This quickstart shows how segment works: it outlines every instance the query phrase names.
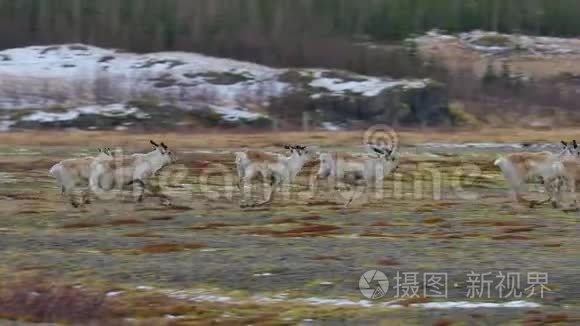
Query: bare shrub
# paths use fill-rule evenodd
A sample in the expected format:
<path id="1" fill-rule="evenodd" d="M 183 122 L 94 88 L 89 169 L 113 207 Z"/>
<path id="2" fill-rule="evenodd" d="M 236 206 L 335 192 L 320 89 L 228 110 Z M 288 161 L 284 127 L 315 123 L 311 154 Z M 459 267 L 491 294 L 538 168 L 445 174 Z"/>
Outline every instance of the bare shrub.
<path id="1" fill-rule="evenodd" d="M 109 316 L 110 309 L 105 302 L 106 296 L 105 292 L 88 290 L 70 285 L 55 283 L 40 277 L 27 277 L 22 279 L 2 282 L 0 292 L 0 318 L 15 320 L 22 320 L 34 322 L 78 323 L 88 324 L 98 320 L 103 321 Z"/>

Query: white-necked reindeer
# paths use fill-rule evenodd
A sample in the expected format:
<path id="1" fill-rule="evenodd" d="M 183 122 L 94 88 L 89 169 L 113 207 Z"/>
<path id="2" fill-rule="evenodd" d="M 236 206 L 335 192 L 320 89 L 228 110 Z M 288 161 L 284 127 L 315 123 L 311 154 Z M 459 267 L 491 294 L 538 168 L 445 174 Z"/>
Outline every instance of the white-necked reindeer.
<path id="1" fill-rule="evenodd" d="M 558 187 L 556 183 L 560 183 L 564 173 L 561 162 L 577 158 L 578 146 L 575 140 L 570 144 L 561 140 L 562 150 L 558 153 L 553 153 L 548 151 L 538 152 L 534 152 L 512 153 L 501 157 L 495 160 L 494 165 L 498 166 L 509 185 L 512 192 L 513 200 L 517 203 L 527 203 L 531 207 L 551 201 L 555 207 L 558 204 L 553 201 L 555 192 Z M 539 177 L 541 177 L 544 188 L 548 196 L 547 200 L 538 202 L 534 201 L 527 201 L 522 195 L 526 182 Z"/>
<path id="2" fill-rule="evenodd" d="M 120 189 L 133 185 L 139 186 L 139 191 L 137 201 L 139 202 L 143 201 L 145 188 L 149 188 L 155 196 L 159 196 L 166 200 L 166 197 L 150 187 L 148 179 L 164 167 L 176 162 L 176 156 L 168 148 L 164 143 L 158 144 L 151 140 L 150 143 L 155 147 L 151 152 L 144 154 L 135 154 L 119 157 L 113 160 L 95 161 L 91 168 L 90 185 L 91 189 L 94 193 L 99 194 L 107 190 L 111 190 L 115 188 Z"/>
<path id="3" fill-rule="evenodd" d="M 55 177 L 60 188 L 63 196 L 68 196 L 72 206 L 78 207 L 83 203 L 90 203 L 90 192 L 87 190 L 83 192 L 81 202 L 77 203 L 75 200 L 74 191 L 77 186 L 84 185 L 88 187 L 91 173 L 91 166 L 94 162 L 112 159 L 113 157 L 113 152 L 108 148 L 103 149 L 99 149 L 99 154 L 95 157 L 90 157 L 67 159 L 56 164 L 50 169 L 49 173 Z"/>
<path id="4" fill-rule="evenodd" d="M 381 185 L 385 175 L 389 174 L 397 168 L 399 161 L 399 157 L 394 148 L 379 147 L 372 145 L 368 145 L 369 154 L 358 156 L 348 153 L 341 153 L 337 152 L 323 153 L 319 155 L 320 167 L 312 185 L 312 189 L 316 189 L 320 179 L 326 179 L 330 187 L 336 191 L 337 182 L 343 182 L 354 186 L 363 185 L 363 189 L 361 193 L 365 193 L 368 188 L 374 181 L 376 185 Z M 354 190 L 351 197 L 344 205 L 346 208 L 353 201 L 357 194 Z"/>
<path id="5" fill-rule="evenodd" d="M 301 170 L 305 164 L 312 156 L 313 150 L 305 146 L 295 145 L 297 146 L 284 146 L 291 151 L 290 156 L 287 157 L 283 155 L 251 150 L 243 152 L 236 152 L 236 164 L 238 172 L 240 192 L 241 192 L 240 205 L 241 207 L 266 205 L 272 201 L 277 188 L 283 183 L 291 184 L 296 176 Z M 250 186 L 252 181 L 259 173 L 265 182 L 268 182 L 270 186 L 270 191 L 263 202 L 250 205 L 243 204 L 246 198 L 246 188 Z"/>
<path id="6" fill-rule="evenodd" d="M 573 196 L 573 205 L 577 207 L 576 192 L 577 184 L 580 183 L 580 159 L 570 159 L 569 152 L 563 159 L 554 163 L 554 169 L 557 173 L 550 178 L 544 179 L 544 186 L 552 192 L 550 197 L 553 198 L 552 203 L 553 208 L 557 208 L 562 201 L 562 196 L 565 191 L 569 191 Z M 580 157 L 580 148 L 575 140 L 573 140 L 570 147 L 568 144 L 568 151 L 572 153 L 572 157 Z"/>

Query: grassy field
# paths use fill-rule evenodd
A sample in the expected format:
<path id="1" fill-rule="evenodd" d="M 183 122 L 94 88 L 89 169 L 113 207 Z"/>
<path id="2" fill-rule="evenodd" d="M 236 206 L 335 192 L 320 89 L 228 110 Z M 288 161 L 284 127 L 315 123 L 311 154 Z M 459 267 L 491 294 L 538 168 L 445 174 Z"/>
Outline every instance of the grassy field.
<path id="1" fill-rule="evenodd" d="M 580 253 L 578 213 L 568 213 L 545 206 L 533 209 L 514 206 L 509 201 L 506 185 L 492 162 L 500 153 L 493 149 L 464 148 L 452 151 L 415 147 L 423 142 L 555 142 L 580 135 L 571 130 L 535 132 L 496 130 L 481 132 L 399 132 L 402 154 L 401 164 L 395 176 L 388 177 L 379 199 L 375 193 L 357 199 L 349 209 L 341 206 L 351 189 L 341 189 L 336 195 L 321 188 L 315 195 L 307 187 L 309 177 L 316 168 L 315 162 L 309 163 L 289 193 L 283 194 L 270 206 L 240 210 L 237 190 L 227 178 L 234 173 L 231 151 L 243 146 L 273 149 L 284 143 L 318 144 L 323 149 L 352 149 L 360 143 L 361 133 L 206 134 L 133 135 L 118 133 L 30 133 L 0 134 L 0 248 L 3 259 L 0 265 L 0 319 L 8 320 L 83 323 L 94 320 L 110 325 L 121 324 L 187 325 L 211 322 L 229 324 L 283 324 L 337 322 L 404 324 L 470 325 L 580 323 Z M 98 201 L 78 210 L 64 204 L 48 169 L 61 159 L 89 154 L 98 146 L 123 147 L 129 152 L 146 150 L 148 138 L 165 141 L 179 154 L 179 163 L 162 173 L 165 193 L 173 198 L 174 207 L 163 207 L 153 198 L 137 205 L 124 195 Z M 527 272 L 549 273 L 548 289 L 544 297 L 500 298 L 493 282 L 490 298 L 467 298 L 468 273 L 521 272 L 521 291 L 525 291 Z M 373 301 L 365 299 L 358 290 L 360 275 L 373 268 L 386 273 L 391 283 L 386 297 Z M 428 304 L 460 301 L 502 303 L 518 300 L 536 303 L 538 307 L 519 308 L 427 309 Z M 395 298 L 394 277 L 397 272 L 417 272 L 420 277 L 418 298 Z M 448 298 L 424 297 L 422 274 L 435 272 L 448 274 Z M 538 192 L 527 196 L 541 198 Z"/>

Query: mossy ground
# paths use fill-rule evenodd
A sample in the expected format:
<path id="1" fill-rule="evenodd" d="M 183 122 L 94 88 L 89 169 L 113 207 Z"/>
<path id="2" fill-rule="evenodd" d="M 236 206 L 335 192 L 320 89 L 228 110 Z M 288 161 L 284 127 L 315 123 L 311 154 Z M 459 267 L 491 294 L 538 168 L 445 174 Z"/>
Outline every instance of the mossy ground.
<path id="1" fill-rule="evenodd" d="M 30 280 L 31 274 L 40 281 L 5 282 L 0 300 L 1 318 L 30 321 L 79 320 L 63 314 L 51 319 L 23 311 L 10 313 L 5 298 L 21 298 L 20 292 L 32 292 L 28 283 L 78 285 L 104 296 L 101 316 L 111 319 L 130 318 L 160 324 L 193 324 L 204 322 L 271 324 L 294 324 L 305 319 L 320 321 L 385 322 L 411 324 L 440 323 L 489 324 L 530 322 L 534 323 L 575 321 L 580 305 L 580 281 L 578 263 L 580 255 L 578 213 L 568 213 L 545 206 L 533 209 L 510 205 L 505 182 L 491 163 L 498 153 L 473 149 L 437 157 L 403 146 L 402 163 L 395 178 L 387 178 L 381 198 L 359 198 L 348 208 L 341 207 L 348 190 L 343 188 L 337 197 L 322 188 L 313 198 L 307 187 L 310 171 L 315 171 L 317 165 L 309 164 L 288 194 L 281 194 L 271 206 L 240 209 L 238 192 L 234 184 L 224 185 L 223 171 L 234 173 L 232 156 L 227 153 L 202 153 L 213 148 L 201 145 L 197 136 L 189 136 L 192 146 L 182 137 L 170 136 L 180 156 L 180 163 L 160 176 L 166 180 L 165 192 L 174 199 L 174 207 L 162 207 L 154 197 L 136 206 L 128 196 L 96 201 L 83 209 L 74 209 L 63 202 L 54 181 L 47 173 L 50 166 L 61 159 L 87 153 L 89 147 L 81 145 L 77 135 L 45 136 L 43 146 L 32 145 L 30 138 L 7 134 L 1 137 L 12 139 L 0 147 L 0 248 L 3 258 L 0 268 L 4 280 Z M 551 290 L 544 299 L 532 298 L 543 307 L 531 309 L 488 309 L 426 310 L 417 308 L 389 309 L 314 305 L 293 301 L 261 304 L 254 296 L 298 298 L 343 298 L 357 301 L 363 299 L 358 289 L 359 278 L 366 270 L 379 269 L 392 278 L 396 272 L 447 272 L 449 280 L 449 301 L 502 301 L 492 289 L 492 299 L 466 299 L 466 274 L 472 272 L 521 272 L 524 285 L 526 272 L 548 272 Z M 105 140 L 100 146 L 120 145 L 141 150 L 148 135 L 100 134 L 95 139 Z M 167 294 L 169 290 L 203 291 L 215 296 L 227 296 L 241 303 L 179 300 Z M 278 138 L 259 135 L 240 137 L 255 147 L 276 145 Z M 65 303 L 68 296 L 84 295 L 71 290 L 53 291 L 44 290 L 50 302 Z M 223 136 L 205 135 L 205 142 L 222 142 L 221 147 L 233 149 Z M 477 165 L 481 173 L 467 177 L 459 169 Z M 441 183 L 440 198 L 433 198 L 433 177 Z M 101 301 L 90 298 L 85 301 L 89 310 Z M 331 148 L 329 139 L 323 138 L 321 149 Z M 123 290 L 118 296 L 108 297 L 102 293 Z M 414 134 L 407 138 L 421 142 L 421 134 Z M 394 299 L 392 289 L 381 302 Z M 467 193 L 478 196 L 469 200 L 461 197 Z M 136 289 L 142 285 L 153 286 L 151 290 Z M 528 195 L 539 199 L 543 194 L 536 193 Z M 354 135 L 336 135 L 348 139 Z M 346 141 L 341 148 L 352 146 Z"/>

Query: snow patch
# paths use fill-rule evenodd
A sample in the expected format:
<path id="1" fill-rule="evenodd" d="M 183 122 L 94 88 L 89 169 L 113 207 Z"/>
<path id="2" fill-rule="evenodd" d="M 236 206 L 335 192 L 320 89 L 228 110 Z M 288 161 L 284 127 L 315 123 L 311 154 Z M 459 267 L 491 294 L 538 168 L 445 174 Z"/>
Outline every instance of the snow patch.
<path id="1" fill-rule="evenodd" d="M 139 119 L 143 119 L 148 117 L 148 115 L 137 108 L 133 107 L 128 107 L 122 104 L 110 104 L 112 105 L 99 106 L 97 105 L 80 107 L 63 112 L 44 112 L 42 111 L 31 114 L 22 118 L 21 121 L 31 121 L 43 123 L 67 121 L 75 120 L 82 115 L 99 115 L 107 117 L 122 117 L 133 116 Z"/>
<path id="2" fill-rule="evenodd" d="M 21 119 L 23 121 L 30 121 L 41 122 L 45 123 L 50 122 L 69 121 L 77 119 L 81 114 L 77 111 L 68 111 L 61 113 L 41 112 L 37 112 L 30 115 L 26 116 Z"/>
<path id="3" fill-rule="evenodd" d="M 113 104 L 109 105 L 101 106 L 97 105 L 81 107 L 76 109 L 80 114 L 89 114 L 100 115 L 108 117 L 123 117 L 131 115 L 141 119 L 148 118 L 148 115 L 135 107 L 129 107 L 125 105 L 121 104 Z"/>
<path id="4" fill-rule="evenodd" d="M 315 78 L 309 84 L 310 87 L 319 88 L 331 93 L 331 95 L 345 95 L 350 93 L 357 94 L 362 94 L 363 96 L 372 97 L 377 96 L 385 90 L 400 86 L 407 88 L 421 88 L 426 87 L 426 81 L 393 80 L 384 78 L 378 78 L 351 74 L 344 79 L 340 78 L 322 77 L 324 71 L 315 71 L 313 74 Z M 314 93 L 311 98 L 317 98 Z"/>
<path id="5" fill-rule="evenodd" d="M 218 114 L 222 115 L 222 119 L 226 121 L 233 122 L 237 122 L 242 120 L 253 121 L 257 120 L 261 118 L 268 118 L 267 116 L 262 114 L 248 111 L 248 109 L 242 107 L 232 106 L 211 106 L 212 111 Z"/>
<path id="6" fill-rule="evenodd" d="M 536 308 L 542 305 L 533 302 L 525 301 L 521 300 L 519 301 L 511 301 L 502 303 L 484 302 L 469 302 L 463 301 L 455 302 L 451 301 L 447 302 L 433 302 L 417 304 L 411 304 L 410 307 L 418 307 L 428 309 L 452 309 L 456 308 L 465 309 L 490 308 Z"/>
<path id="7" fill-rule="evenodd" d="M 341 127 L 331 122 L 322 122 L 321 126 L 326 130 L 331 131 L 340 131 L 344 129 Z"/>
<path id="8" fill-rule="evenodd" d="M 285 294 L 278 295 L 274 297 L 256 296 L 243 300 L 239 300 L 229 296 L 217 295 L 205 290 L 164 290 L 163 293 L 173 298 L 197 302 L 214 302 L 234 304 L 277 304 L 285 302 L 306 304 L 310 305 L 333 306 L 339 307 L 344 306 L 368 308 L 405 308 L 398 300 L 386 302 L 375 302 L 367 300 L 358 300 L 327 298 L 312 297 L 306 298 L 296 298 L 288 299 Z M 542 307 L 538 303 L 521 300 L 516 301 L 500 302 L 479 302 L 457 301 L 446 301 L 411 304 L 409 307 L 427 309 L 467 309 L 490 308 L 533 308 Z"/>

